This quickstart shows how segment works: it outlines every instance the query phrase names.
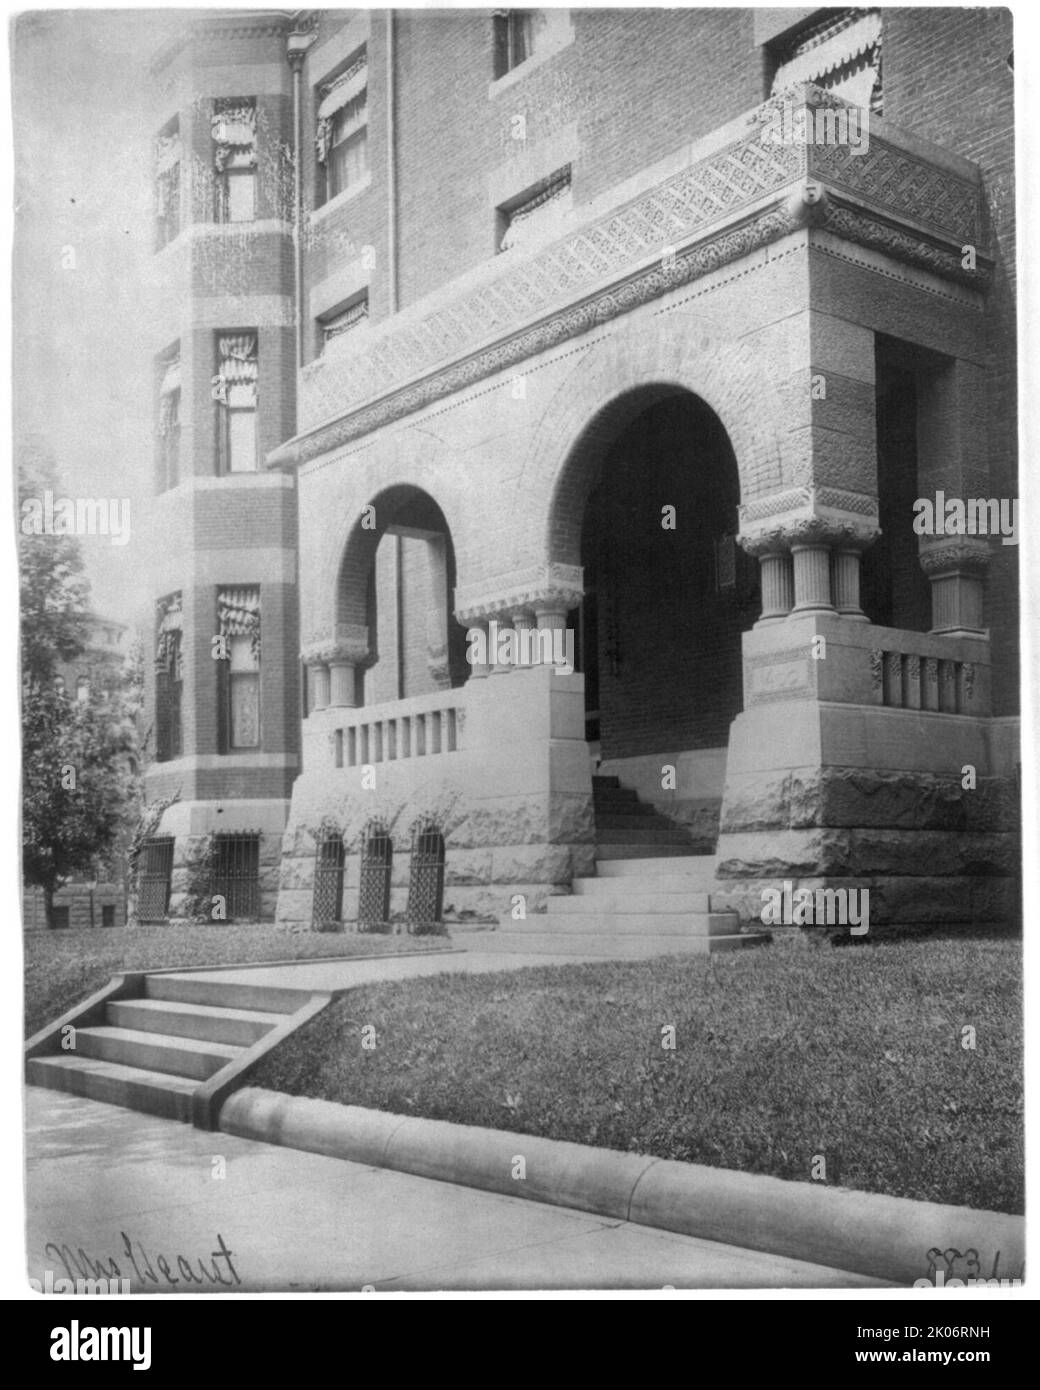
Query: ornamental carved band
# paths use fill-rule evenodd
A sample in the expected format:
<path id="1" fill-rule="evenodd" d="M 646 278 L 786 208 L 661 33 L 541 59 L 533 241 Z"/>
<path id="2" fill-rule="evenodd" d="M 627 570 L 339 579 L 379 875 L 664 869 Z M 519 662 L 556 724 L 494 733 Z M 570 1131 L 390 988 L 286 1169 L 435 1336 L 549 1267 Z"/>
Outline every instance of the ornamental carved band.
<path id="1" fill-rule="evenodd" d="M 894 131 L 887 139 L 872 133 L 869 151 L 854 156 L 847 148 L 771 142 L 762 139 L 762 118 L 768 104 L 744 118 L 743 133 L 734 138 L 732 124 L 719 135 L 720 146 L 654 187 L 525 257 L 500 256 L 481 272 L 484 282 L 429 311 L 418 305 L 371 329 L 362 342 L 308 365 L 300 377 L 300 436 L 273 452 L 273 463 L 302 463 L 589 330 L 808 225 L 981 290 L 986 286 L 990 263 L 979 244 L 979 185 L 969 174 L 951 171 L 948 159 L 903 150 Z M 976 246 L 978 270 L 967 271 L 960 262 L 963 245 Z M 799 91 L 814 104 L 834 104 L 833 97 L 806 86 Z"/>
<path id="2" fill-rule="evenodd" d="M 554 563 L 505 578 L 493 589 L 483 588 L 481 592 L 461 592 L 456 595 L 455 615 L 458 622 L 464 625 L 489 621 L 504 615 L 509 619 L 516 613 L 526 611 L 536 614 L 540 610 L 563 612 L 578 606 L 584 596 L 583 567 Z"/>

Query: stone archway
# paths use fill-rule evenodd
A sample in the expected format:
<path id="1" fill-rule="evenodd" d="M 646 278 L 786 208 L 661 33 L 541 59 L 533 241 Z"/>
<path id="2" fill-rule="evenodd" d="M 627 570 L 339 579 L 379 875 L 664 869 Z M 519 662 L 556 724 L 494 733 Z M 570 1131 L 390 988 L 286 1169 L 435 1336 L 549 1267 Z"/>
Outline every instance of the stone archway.
<path id="1" fill-rule="evenodd" d="M 455 554 L 450 528 L 439 505 L 427 491 L 409 484 L 396 484 L 377 492 L 356 516 L 344 544 L 332 595 L 332 639 L 315 644 L 305 655 L 311 675 L 311 709 L 332 705 L 356 706 L 403 698 L 463 683 L 465 672 L 465 635 L 452 618 L 452 597 L 456 580 Z"/>

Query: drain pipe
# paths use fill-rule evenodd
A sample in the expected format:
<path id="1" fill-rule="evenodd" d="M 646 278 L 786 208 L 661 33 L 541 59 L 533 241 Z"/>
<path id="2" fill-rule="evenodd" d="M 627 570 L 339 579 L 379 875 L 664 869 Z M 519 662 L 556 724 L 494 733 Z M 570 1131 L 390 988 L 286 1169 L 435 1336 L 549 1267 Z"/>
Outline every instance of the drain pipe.
<path id="1" fill-rule="evenodd" d="M 387 285 L 389 314 L 396 314 L 398 306 L 397 190 L 396 70 L 395 42 L 395 12 L 389 8 L 386 12 L 386 63 L 387 157 L 388 206 L 387 211 L 388 268 Z"/>
<path id="2" fill-rule="evenodd" d="M 292 71 L 292 112 L 294 152 L 293 223 L 295 332 L 297 370 L 302 370 L 304 364 L 304 312 L 302 246 L 303 193 L 302 186 L 302 125 L 301 76 L 304 57 L 316 37 L 314 33 L 296 32 L 289 34 L 287 42 L 288 58 Z"/>

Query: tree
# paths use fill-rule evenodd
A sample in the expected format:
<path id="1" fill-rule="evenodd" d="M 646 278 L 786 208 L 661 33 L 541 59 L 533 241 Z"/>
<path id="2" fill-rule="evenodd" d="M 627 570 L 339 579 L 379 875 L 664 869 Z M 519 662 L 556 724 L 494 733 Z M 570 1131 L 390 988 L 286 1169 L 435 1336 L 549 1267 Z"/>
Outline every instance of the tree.
<path id="1" fill-rule="evenodd" d="M 76 658 L 83 650 L 88 634 L 89 582 L 85 574 L 80 544 L 76 537 L 57 534 L 38 534 L 19 525 L 19 555 L 21 627 L 21 661 L 23 686 L 34 688 L 53 682 L 58 663 Z M 24 503 L 58 492 L 57 474 L 50 454 L 36 439 L 29 439 L 19 449 L 19 522 L 26 518 Z"/>
<path id="2" fill-rule="evenodd" d="M 111 692 L 94 687 L 86 700 L 69 698 L 57 684 L 58 666 L 82 654 L 89 628 L 88 607 L 89 589 L 78 541 L 72 536 L 19 532 L 21 600 L 23 864 L 25 882 L 44 891 L 48 926 L 53 924 L 53 895 L 72 874 L 96 867 L 113 847 L 136 802 L 136 749 L 137 681 Z M 19 484 L 20 500 L 41 496 L 46 488 L 55 489 L 55 471 L 45 451 L 33 445 L 23 451 Z"/>
<path id="3" fill-rule="evenodd" d="M 48 925 L 52 924 L 54 894 L 72 874 L 94 867 L 114 843 L 135 800 L 132 756 L 135 746 L 133 725 L 111 706 L 119 704 L 120 696 L 81 701 L 69 698 L 51 683 L 28 688 L 23 693 L 23 866 L 26 882 L 44 890 Z"/>

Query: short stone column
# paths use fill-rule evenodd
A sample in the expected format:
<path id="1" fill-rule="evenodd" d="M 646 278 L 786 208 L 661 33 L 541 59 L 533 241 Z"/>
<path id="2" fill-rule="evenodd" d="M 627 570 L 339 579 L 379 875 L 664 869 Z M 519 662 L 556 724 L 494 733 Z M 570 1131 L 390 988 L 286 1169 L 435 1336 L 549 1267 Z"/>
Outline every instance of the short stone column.
<path id="1" fill-rule="evenodd" d="M 762 611 L 759 621 L 764 623 L 782 620 L 790 613 L 794 602 L 794 582 L 792 558 L 789 552 L 779 550 L 759 555 L 762 596 Z"/>
<path id="2" fill-rule="evenodd" d="M 469 679 L 476 680 L 487 678 L 491 670 L 490 662 L 478 662 L 472 659 L 472 654 L 481 648 L 486 656 L 489 638 L 489 625 L 487 619 L 473 619 L 468 622 L 466 627 L 467 649 L 467 659 L 470 669 Z"/>
<path id="3" fill-rule="evenodd" d="M 834 612 L 834 606 L 831 600 L 830 569 L 830 548 L 826 543 L 805 541 L 792 543 L 791 550 L 793 564 L 794 602 L 792 613 L 818 612 Z"/>
<path id="4" fill-rule="evenodd" d="M 512 612 L 510 616 L 513 629 L 516 635 L 516 653 L 517 665 L 522 667 L 540 664 L 541 658 L 536 644 L 524 634 L 536 631 L 536 620 L 532 612 L 524 607 Z"/>
<path id="5" fill-rule="evenodd" d="M 860 578 L 861 548 L 855 545 L 844 546 L 839 543 L 833 551 L 831 579 L 834 605 L 839 615 L 857 621 L 868 621 L 860 606 Z"/>
<path id="6" fill-rule="evenodd" d="M 499 676 L 511 673 L 513 667 L 510 662 L 501 660 L 503 653 L 508 653 L 508 647 L 504 634 L 511 629 L 511 619 L 508 611 L 501 610 L 494 615 L 489 624 L 489 649 L 490 675 Z M 515 644 L 508 644 L 515 648 Z"/>
<path id="7" fill-rule="evenodd" d="M 322 661 L 310 661 L 307 665 L 308 678 L 309 712 L 314 712 L 328 708 L 330 701 L 330 675 L 328 666 Z"/>
<path id="8" fill-rule="evenodd" d="M 984 631 L 984 602 L 985 582 L 989 561 L 989 547 L 986 541 L 968 537 L 945 537 L 939 544 L 921 545 L 920 563 L 930 581 L 932 598 L 932 632 L 949 636 L 977 636 Z"/>
<path id="9" fill-rule="evenodd" d="M 338 657 L 329 661 L 329 704 L 334 707 L 356 707 L 358 703 L 356 696 L 356 662 Z"/>

